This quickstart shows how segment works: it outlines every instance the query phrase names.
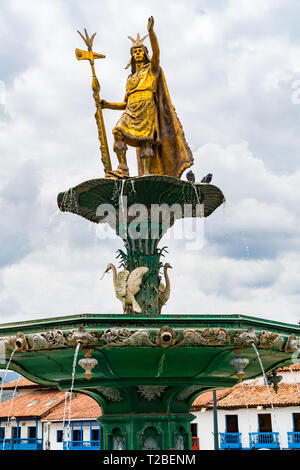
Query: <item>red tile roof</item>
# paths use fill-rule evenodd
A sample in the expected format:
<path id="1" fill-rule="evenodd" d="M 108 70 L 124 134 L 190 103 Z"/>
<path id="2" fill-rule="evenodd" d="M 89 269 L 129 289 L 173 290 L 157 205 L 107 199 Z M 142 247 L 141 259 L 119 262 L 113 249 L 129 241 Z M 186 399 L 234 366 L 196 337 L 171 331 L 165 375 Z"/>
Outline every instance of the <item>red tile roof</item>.
<path id="1" fill-rule="evenodd" d="M 65 393 L 55 390 L 48 389 L 44 390 L 39 390 L 33 391 L 25 395 L 17 397 L 13 400 L 8 400 L 4 402 L 0 403 L 0 419 L 1 419 L 13 416 L 20 419 L 25 418 L 41 418 L 48 419 L 63 420 L 65 407 Z M 95 400 L 83 394 L 74 394 L 72 395 L 71 408 L 71 419 L 77 419 L 96 418 L 101 415 L 101 408 Z M 69 416 L 69 399 L 66 406 L 66 416 Z"/>
<path id="2" fill-rule="evenodd" d="M 191 407 L 191 411 L 192 409 L 199 410 L 197 409 L 212 407 L 213 405 L 213 392 L 209 391 L 202 394 L 197 397 L 193 403 Z M 227 394 L 231 392 L 232 388 L 225 388 L 227 389 L 217 390 L 216 393 L 217 402 Z"/>
<path id="3" fill-rule="evenodd" d="M 267 407 L 271 407 L 267 387 L 263 385 L 258 386 L 246 385 L 242 386 L 239 384 L 230 389 L 225 389 L 226 391 L 223 395 L 223 397 L 219 391 L 219 397 L 217 392 L 217 407 L 220 409 L 231 409 L 262 406 Z M 270 391 L 272 402 L 275 407 L 294 406 L 300 406 L 300 385 L 282 383 L 284 384 L 279 384 L 278 394 L 274 391 L 273 387 L 270 387 Z M 201 396 L 199 396 L 193 403 L 191 409 L 195 411 L 205 407 L 206 408 L 212 408 L 212 392 L 207 392 Z"/>
<path id="4" fill-rule="evenodd" d="M 86 395 L 78 393 L 79 394 L 73 394 L 71 404 L 71 419 L 78 419 L 97 418 L 101 416 L 102 412 L 100 407 L 98 403 L 92 398 Z M 46 418 L 48 420 L 63 420 L 64 414 L 64 402 L 63 402 L 49 413 Z M 67 401 L 66 410 L 67 410 L 66 415 L 68 418 L 69 414 L 69 401 Z"/>
<path id="5" fill-rule="evenodd" d="M 3 389 L 7 389 L 9 390 L 12 389 L 13 391 L 17 383 L 17 389 L 23 388 L 21 389 L 34 388 L 41 388 L 41 385 L 40 385 L 29 380 L 25 378 L 21 378 L 18 380 L 19 379 L 3 384 Z"/>
<path id="6" fill-rule="evenodd" d="M 4 402 L 0 403 L 0 418 L 5 418 L 14 416 L 17 418 L 27 418 L 32 417 L 36 418 L 45 416 L 62 401 L 64 401 L 65 393 L 54 390 L 46 389 L 48 390 L 38 390 L 30 392 L 25 395 L 17 397 L 12 400 L 8 400 Z M 55 402 L 51 401 L 55 399 Z"/>
<path id="7" fill-rule="evenodd" d="M 290 372 L 290 368 L 295 372 L 300 371 L 300 363 L 295 363 L 297 364 L 291 364 L 290 366 L 286 366 L 278 369 L 277 370 L 281 372 Z"/>

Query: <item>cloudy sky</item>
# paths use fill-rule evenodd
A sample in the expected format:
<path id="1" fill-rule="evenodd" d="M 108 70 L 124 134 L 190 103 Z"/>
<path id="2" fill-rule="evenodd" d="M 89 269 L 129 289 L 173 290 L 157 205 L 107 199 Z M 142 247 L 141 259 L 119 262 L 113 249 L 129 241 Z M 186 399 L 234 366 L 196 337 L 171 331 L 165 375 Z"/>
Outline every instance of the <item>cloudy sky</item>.
<path id="1" fill-rule="evenodd" d="M 97 31 L 93 49 L 107 56 L 96 64 L 103 99 L 118 101 L 124 97 L 130 42 L 127 35 L 146 34 L 147 18 L 153 14 L 161 51 L 161 64 L 165 72 L 172 100 L 195 158 L 194 170 L 197 181 L 209 172 L 213 173 L 213 183 L 222 188 L 227 203 L 205 221 L 205 244 L 201 250 L 187 250 L 182 240 L 170 240 L 167 260 L 174 266 L 171 274 L 172 295 L 164 311 L 168 313 L 237 313 L 293 323 L 300 321 L 300 251 L 299 225 L 300 219 L 300 31 L 299 27 L 300 5 L 298 0 L 136 0 L 25 0 L 0 0 L 1 73 L 0 78 L 0 210 L 1 214 L 0 289 L 0 323 L 82 313 L 121 313 L 121 304 L 114 297 L 111 275 L 99 280 L 107 264 L 115 260 L 115 251 L 122 246 L 120 239 L 101 240 L 94 225 L 72 214 L 57 213 L 56 194 L 86 180 L 103 176 L 90 85 L 89 63 L 76 61 L 74 50 L 85 46 L 76 31 L 85 28 L 91 33 Z M 120 114 L 116 111 L 104 110 L 104 116 L 109 142 L 112 148 L 111 131 Z M 132 150 L 127 154 L 134 174 L 135 155 Z"/>

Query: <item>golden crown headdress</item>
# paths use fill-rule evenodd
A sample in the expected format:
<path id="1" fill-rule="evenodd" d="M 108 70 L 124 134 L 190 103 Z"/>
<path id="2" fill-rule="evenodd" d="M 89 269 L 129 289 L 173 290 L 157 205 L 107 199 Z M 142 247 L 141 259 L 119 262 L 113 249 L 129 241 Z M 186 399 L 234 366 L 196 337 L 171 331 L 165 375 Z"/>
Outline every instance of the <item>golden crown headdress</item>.
<path id="1" fill-rule="evenodd" d="M 143 42 L 148 35 L 148 34 L 141 38 L 139 33 L 137 33 L 137 38 L 135 39 L 130 36 L 127 37 L 133 42 L 131 49 L 132 51 L 132 48 L 137 47 L 143 46 L 144 47 L 146 56 L 149 61 L 150 61 L 149 54 L 148 56 L 148 51 L 147 47 L 143 44 Z M 125 68 L 126 70 L 132 63 L 132 56 L 129 62 Z"/>
<path id="2" fill-rule="evenodd" d="M 137 32 L 137 37 L 138 38 L 134 39 L 130 36 L 127 37 L 132 41 L 133 45 L 132 47 L 138 47 L 143 45 L 143 43 L 144 39 L 149 35 L 147 34 L 142 38 L 140 38 L 140 34 L 138 33 Z"/>

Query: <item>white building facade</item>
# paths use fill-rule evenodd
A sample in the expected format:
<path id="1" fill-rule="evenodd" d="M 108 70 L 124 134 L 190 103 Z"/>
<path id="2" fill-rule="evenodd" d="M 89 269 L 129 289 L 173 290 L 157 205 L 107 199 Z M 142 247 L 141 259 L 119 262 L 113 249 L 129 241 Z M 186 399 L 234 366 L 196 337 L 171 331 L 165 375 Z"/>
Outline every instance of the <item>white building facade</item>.
<path id="1" fill-rule="evenodd" d="M 234 387 L 225 394 L 221 393 L 217 399 L 217 410 L 219 441 L 219 449 L 245 449 L 258 448 L 281 449 L 300 449 L 300 371 L 295 368 L 292 372 L 287 368 L 277 372 L 282 376 L 277 395 L 272 386 L 270 391 L 273 408 L 270 403 L 269 394 L 263 378 L 245 382 Z M 208 392 L 195 401 L 191 410 L 196 417 L 192 424 L 194 428 L 194 436 L 197 432 L 200 450 L 214 450 L 214 425 L 212 399 L 212 392 Z"/>

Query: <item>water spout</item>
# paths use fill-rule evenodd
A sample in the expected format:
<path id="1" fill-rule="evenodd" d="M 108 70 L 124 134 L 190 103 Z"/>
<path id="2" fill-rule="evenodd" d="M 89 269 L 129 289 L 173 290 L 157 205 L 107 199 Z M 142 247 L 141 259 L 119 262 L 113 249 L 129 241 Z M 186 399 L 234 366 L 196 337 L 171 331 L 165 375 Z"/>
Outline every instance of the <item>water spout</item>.
<path id="1" fill-rule="evenodd" d="M 10 416 L 12 411 L 13 403 L 13 399 L 14 401 L 17 391 L 17 389 L 19 381 L 21 378 L 21 376 L 19 376 L 16 382 L 13 393 L 10 403 L 10 407 L 7 418 L 6 428 L 8 427 L 11 420 Z M 5 448 L 6 433 L 5 433 L 3 441 L 3 446 L 2 450 L 6 449 Z"/>
<path id="2" fill-rule="evenodd" d="M 258 350 L 256 346 L 253 341 L 252 346 L 256 353 L 261 369 L 264 378 L 264 382 L 266 386 L 268 394 L 271 407 L 274 420 L 274 428 L 277 429 L 276 416 L 272 398 L 271 394 L 270 389 L 266 375 L 261 358 L 259 354 Z"/>
<path id="3" fill-rule="evenodd" d="M 69 409 L 68 416 L 67 435 L 67 450 L 68 450 L 70 434 L 71 413 L 72 396 L 74 385 L 76 367 L 79 350 L 81 345 L 81 341 L 79 340 L 78 339 L 74 355 L 72 372 L 72 376 L 71 387 L 69 393 Z"/>
<path id="4" fill-rule="evenodd" d="M 10 365 L 12 360 L 13 356 L 15 353 L 17 349 L 17 347 L 15 347 L 12 352 L 11 354 L 5 370 L 0 390 L 0 403 L 1 403 L 3 391 L 3 389 L 5 381 L 9 368 Z"/>

